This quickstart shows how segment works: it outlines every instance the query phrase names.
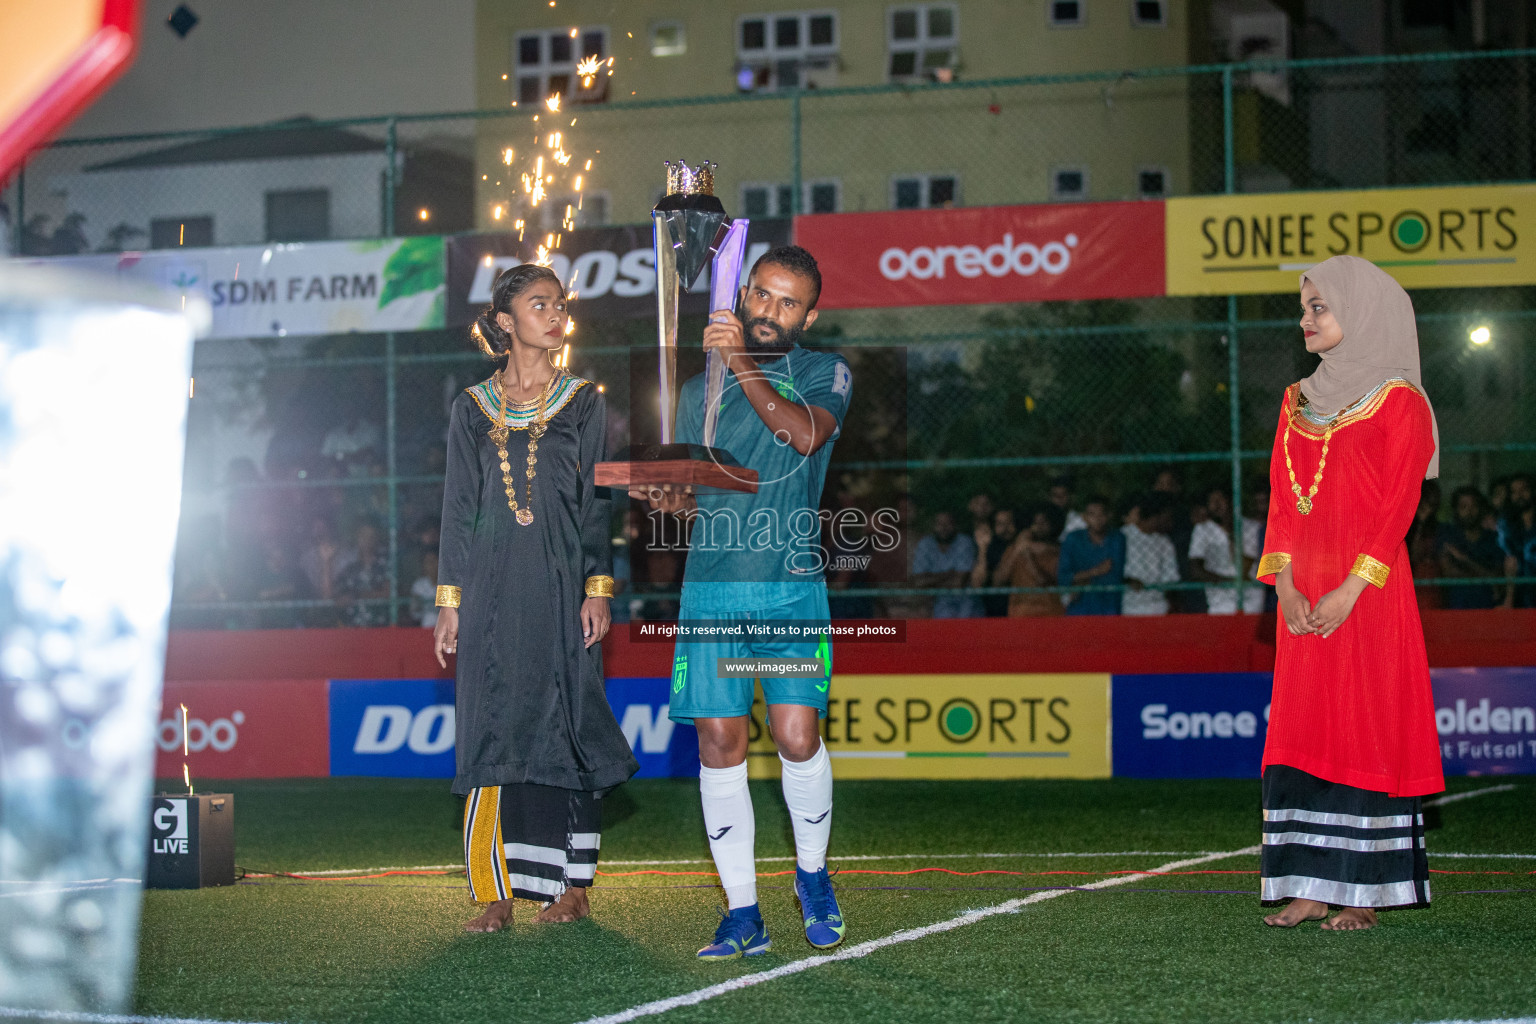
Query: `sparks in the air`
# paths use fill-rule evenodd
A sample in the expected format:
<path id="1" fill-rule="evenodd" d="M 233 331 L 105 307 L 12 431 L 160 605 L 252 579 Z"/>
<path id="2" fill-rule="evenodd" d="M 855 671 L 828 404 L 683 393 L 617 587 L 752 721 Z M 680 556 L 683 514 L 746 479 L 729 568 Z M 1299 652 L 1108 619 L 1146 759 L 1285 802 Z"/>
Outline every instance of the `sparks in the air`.
<path id="1" fill-rule="evenodd" d="M 559 112 L 561 103 L 561 98 L 559 93 L 553 93 L 546 99 L 545 104 L 548 110 L 553 113 Z"/>
<path id="2" fill-rule="evenodd" d="M 585 58 L 577 64 L 576 73 L 581 80 L 581 88 L 590 88 L 598 72 L 603 67 L 603 61 L 598 57 L 594 55 Z"/>

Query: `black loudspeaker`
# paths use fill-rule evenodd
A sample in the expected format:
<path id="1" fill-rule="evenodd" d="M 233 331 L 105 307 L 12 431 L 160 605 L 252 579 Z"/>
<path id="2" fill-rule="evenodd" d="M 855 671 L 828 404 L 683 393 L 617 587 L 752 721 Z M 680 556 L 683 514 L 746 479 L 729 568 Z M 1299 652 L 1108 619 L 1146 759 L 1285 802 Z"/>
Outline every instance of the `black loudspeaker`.
<path id="1" fill-rule="evenodd" d="M 146 887 L 164 889 L 192 889 L 235 884 L 233 794 L 161 795 L 151 798 L 150 845 L 146 870 Z"/>

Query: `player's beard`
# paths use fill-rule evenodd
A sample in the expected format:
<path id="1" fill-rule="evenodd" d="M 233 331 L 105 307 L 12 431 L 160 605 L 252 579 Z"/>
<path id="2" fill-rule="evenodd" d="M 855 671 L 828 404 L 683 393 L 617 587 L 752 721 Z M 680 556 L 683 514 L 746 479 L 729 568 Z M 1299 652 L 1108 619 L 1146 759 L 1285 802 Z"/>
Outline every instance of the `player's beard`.
<path id="1" fill-rule="evenodd" d="M 755 317 L 747 319 L 745 337 L 746 347 L 754 359 L 760 363 L 769 362 L 781 357 L 801 341 L 804 333 L 804 319 L 792 328 L 785 328 L 775 321 L 766 317 Z M 775 335 L 770 341 L 764 342 L 759 340 L 755 332 L 758 326 L 768 327 Z"/>

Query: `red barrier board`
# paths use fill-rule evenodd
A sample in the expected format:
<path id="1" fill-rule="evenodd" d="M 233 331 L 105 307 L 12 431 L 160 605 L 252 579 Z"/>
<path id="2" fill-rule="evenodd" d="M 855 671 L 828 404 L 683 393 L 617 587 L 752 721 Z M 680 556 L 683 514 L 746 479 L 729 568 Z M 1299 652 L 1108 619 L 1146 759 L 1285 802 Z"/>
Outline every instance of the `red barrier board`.
<path id="1" fill-rule="evenodd" d="M 329 775 L 329 741 L 327 681 L 323 679 L 282 680 L 253 679 L 237 681 L 201 682 L 167 681 L 156 733 L 157 748 L 156 777 L 181 779 L 183 761 L 188 765 L 195 786 L 199 778 L 248 778 L 323 777 Z M 187 705 L 186 753 L 184 757 L 181 704 Z"/>
<path id="2" fill-rule="evenodd" d="M 907 621 L 905 643 L 841 644 L 834 647 L 834 670 L 854 674 L 1053 672 L 1167 673 L 1271 671 L 1274 657 L 1275 616 L 1257 616 L 1069 617 Z M 431 653 L 431 631 L 402 627 L 391 629 L 369 629 L 172 632 L 167 650 L 167 680 L 234 680 L 309 677 L 367 679 L 452 679 L 453 671 L 440 669 Z M 1421 614 L 1431 667 L 1536 666 L 1536 609 L 1478 611 L 1425 610 Z M 603 644 L 606 677 L 671 676 L 672 645 L 631 642 L 627 627 L 613 630 Z"/>
<path id="3" fill-rule="evenodd" d="M 820 307 L 829 309 L 1147 297 L 1165 294 L 1164 206 L 1160 200 L 811 215 L 795 217 L 794 240 L 817 256 L 823 279 Z"/>

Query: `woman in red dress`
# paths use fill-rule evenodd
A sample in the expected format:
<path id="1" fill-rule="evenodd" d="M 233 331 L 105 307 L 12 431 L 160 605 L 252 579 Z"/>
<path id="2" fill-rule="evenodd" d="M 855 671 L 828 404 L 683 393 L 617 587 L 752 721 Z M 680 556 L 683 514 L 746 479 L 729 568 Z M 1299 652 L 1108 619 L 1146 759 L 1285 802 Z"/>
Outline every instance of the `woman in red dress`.
<path id="1" fill-rule="evenodd" d="M 1284 393 L 1271 462 L 1272 499 L 1258 577 L 1276 586 L 1279 608 L 1274 686 L 1263 764 L 1262 901 L 1288 904 L 1264 921 L 1283 928 L 1318 919 L 1328 931 L 1374 927 L 1377 908 L 1423 906 L 1430 901 L 1420 798 L 1444 788 L 1425 647 L 1405 542 L 1424 479 L 1438 476 L 1438 443 L 1433 412 L 1423 392 L 1414 314 L 1409 297 L 1389 275 L 1364 259 L 1340 255 L 1311 268 L 1300 280 L 1306 350 L 1322 357 L 1319 369 Z M 1343 908 L 1330 919 L 1330 904 Z"/>

